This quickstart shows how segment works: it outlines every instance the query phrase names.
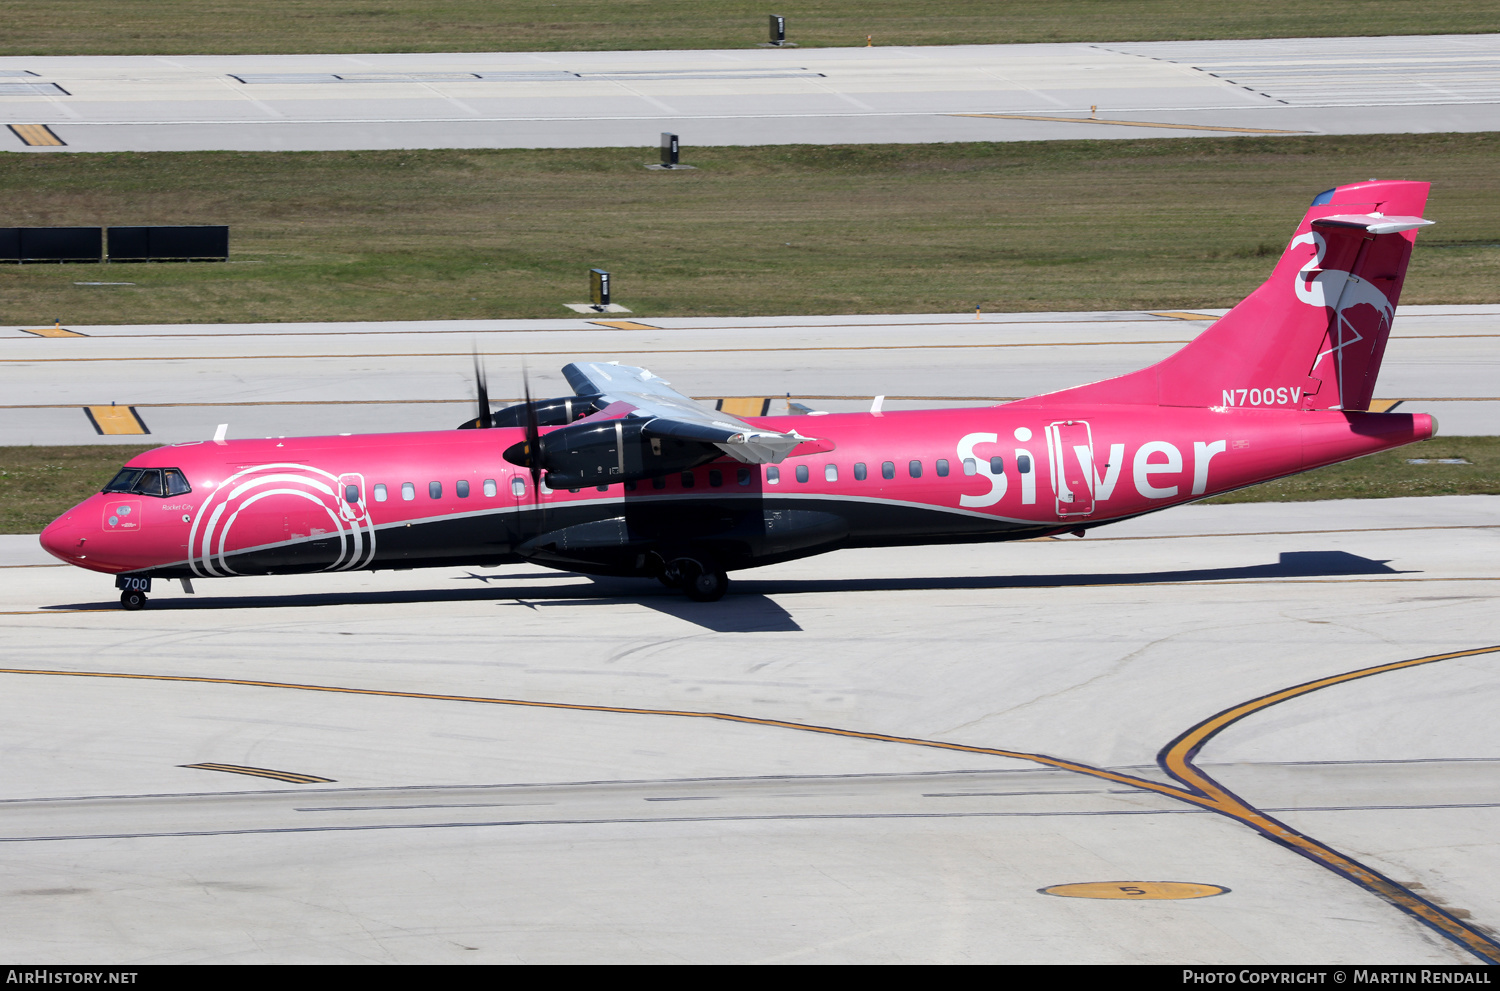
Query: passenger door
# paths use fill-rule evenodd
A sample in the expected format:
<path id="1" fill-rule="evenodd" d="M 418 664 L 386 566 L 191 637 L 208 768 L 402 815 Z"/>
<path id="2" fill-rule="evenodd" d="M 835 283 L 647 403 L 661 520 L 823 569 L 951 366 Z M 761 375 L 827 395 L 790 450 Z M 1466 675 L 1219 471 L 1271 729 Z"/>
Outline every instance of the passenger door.
<path id="1" fill-rule="evenodd" d="M 1094 475 L 1091 431 L 1087 421 L 1070 421 L 1053 422 L 1046 430 L 1052 478 L 1056 500 L 1056 513 L 1059 518 L 1086 516 L 1094 511 Z"/>

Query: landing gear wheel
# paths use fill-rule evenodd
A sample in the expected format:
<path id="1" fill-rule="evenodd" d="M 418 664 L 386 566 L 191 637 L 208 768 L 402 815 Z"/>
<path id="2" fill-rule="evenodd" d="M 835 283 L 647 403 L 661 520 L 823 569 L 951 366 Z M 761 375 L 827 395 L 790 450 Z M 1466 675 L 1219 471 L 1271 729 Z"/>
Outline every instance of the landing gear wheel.
<path id="1" fill-rule="evenodd" d="M 716 601 L 723 597 L 729 587 L 729 580 L 726 574 L 716 568 L 710 567 L 701 570 L 686 583 L 684 589 L 689 597 L 695 601 L 705 602 Z"/>
<path id="2" fill-rule="evenodd" d="M 122 592 L 120 599 L 122 608 L 128 611 L 136 611 L 144 608 L 147 601 L 147 597 L 145 593 L 135 590 L 130 590 Z"/>
<path id="3" fill-rule="evenodd" d="M 725 572 L 710 560 L 706 561 L 693 557 L 680 557 L 667 562 L 658 579 L 668 587 L 684 591 L 692 600 L 706 602 L 719 600 L 727 591 L 729 580 Z"/>

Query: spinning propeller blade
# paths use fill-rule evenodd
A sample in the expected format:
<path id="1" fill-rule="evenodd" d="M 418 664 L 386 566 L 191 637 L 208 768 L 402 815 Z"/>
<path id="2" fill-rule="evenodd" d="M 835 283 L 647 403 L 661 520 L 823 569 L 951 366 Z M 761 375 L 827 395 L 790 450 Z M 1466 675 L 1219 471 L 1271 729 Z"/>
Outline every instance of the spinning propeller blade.
<path id="1" fill-rule="evenodd" d="M 475 424 L 478 428 L 493 428 L 492 414 L 487 392 L 486 376 L 479 358 L 476 345 L 473 358 L 478 408 L 478 414 Z"/>
<path id="2" fill-rule="evenodd" d="M 523 400 L 526 412 L 525 439 L 526 464 L 529 469 L 534 507 L 538 511 L 537 522 L 537 532 L 541 533 L 545 524 L 545 519 L 540 498 L 540 488 L 542 472 L 539 423 L 529 384 L 529 372 L 523 361 Z"/>

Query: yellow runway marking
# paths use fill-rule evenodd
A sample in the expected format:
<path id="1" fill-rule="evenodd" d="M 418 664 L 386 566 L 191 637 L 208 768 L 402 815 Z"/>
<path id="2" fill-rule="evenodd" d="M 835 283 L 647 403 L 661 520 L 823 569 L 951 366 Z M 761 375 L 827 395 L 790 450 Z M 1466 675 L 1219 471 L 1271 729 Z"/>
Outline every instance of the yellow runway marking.
<path id="1" fill-rule="evenodd" d="M 630 320 L 595 320 L 588 323 L 608 328 L 620 330 L 654 330 L 662 328 Z"/>
<path id="2" fill-rule="evenodd" d="M 1274 127 L 1223 127 L 1212 124 L 1165 124 L 1152 120 L 1107 120 L 1103 117 L 1046 117 L 1040 114 L 948 114 L 948 117 L 992 117 L 998 120 L 1049 120 L 1064 124 L 1115 124 L 1120 127 L 1165 127 L 1170 130 L 1223 130 L 1244 135 L 1305 135 L 1308 130 L 1279 130 Z"/>
<path id="3" fill-rule="evenodd" d="M 1174 900 L 1210 897 L 1226 893 L 1231 889 L 1216 885 L 1185 882 L 1119 881 L 1113 882 L 1088 882 L 1056 885 L 1040 889 L 1039 893 L 1065 897 L 1132 900 Z"/>
<path id="4" fill-rule="evenodd" d="M 763 397 L 732 397 L 719 400 L 716 409 L 737 417 L 749 416 L 754 417 L 767 416 L 771 400 Z"/>
<path id="5" fill-rule="evenodd" d="M 1191 727 L 1160 752 L 1157 763 L 1182 786 L 1157 781 L 1044 754 L 861 731 L 720 712 L 611 706 L 276 682 L 215 677 L 37 669 L 0 669 L 0 674 L 98 678 L 233 686 L 559 710 L 700 719 L 1029 761 L 1144 790 L 1218 813 L 1242 824 L 1372 892 L 1488 963 L 1500 963 L 1500 943 L 1392 880 L 1254 808 L 1193 765 L 1193 759 L 1208 741 L 1227 726 L 1276 704 L 1316 691 L 1383 673 L 1439 662 L 1500 652 L 1500 644 L 1421 657 L 1364 668 L 1294 686 L 1229 708 Z"/>
<path id="6" fill-rule="evenodd" d="M 9 128 L 26 146 L 48 146 L 53 147 L 62 146 L 66 144 L 53 133 L 48 125 L 40 124 L 9 124 Z"/>
<path id="7" fill-rule="evenodd" d="M 1305 134 L 1311 132 L 1276 129 L 1163 123 L 1094 118 L 1012 114 L 976 113 L 957 113 L 950 116 L 1041 121 L 1124 126 L 1254 134 Z"/>
<path id="8" fill-rule="evenodd" d="M 82 337 L 88 336 L 59 326 L 39 328 L 18 328 L 24 333 L 40 337 L 53 338 Z"/>
<path id="9" fill-rule="evenodd" d="M 1033 347 L 1074 347 L 1188 344 L 1190 339 L 1112 341 L 1015 342 L 1011 343 L 814 346 L 733 347 L 729 348 L 645 348 L 608 351 L 615 355 L 786 353 L 815 352 L 986 349 Z M 381 352 L 377 353 L 343 353 L 240 355 L 200 355 L 75 357 L 53 358 L 0 358 L 0 362 L 19 363 L 155 361 L 200 361 L 318 359 L 424 358 L 471 358 L 475 352 Z M 577 357 L 581 349 L 563 350 L 477 352 L 480 357 Z"/>
<path id="10" fill-rule="evenodd" d="M 1368 411 L 1370 412 L 1383 413 L 1390 412 L 1405 401 L 1400 399 L 1372 399 L 1369 404 Z"/>
<path id="11" fill-rule="evenodd" d="M 87 406 L 83 408 L 90 423 L 99 435 L 143 435 L 151 433 L 133 406 Z"/>
<path id="12" fill-rule="evenodd" d="M 471 397 L 448 399 L 412 399 L 284 400 L 250 401 L 193 401 L 162 403 L 136 403 L 135 408 L 252 407 L 296 406 L 409 405 L 439 404 L 472 406 L 475 400 Z M 921 401 L 998 403 L 1014 401 L 1022 397 L 969 396 L 907 396 L 887 395 L 888 401 Z M 866 395 L 802 395 L 792 398 L 823 401 L 846 400 L 868 403 L 873 397 Z M 74 408 L 69 402 L 49 404 L 0 404 L 0 409 L 51 409 Z M 491 397 L 491 403 L 521 403 L 523 397 L 505 398 Z M 699 401 L 717 400 L 715 396 L 692 397 Z"/>
<path id="13" fill-rule="evenodd" d="M 1187 311 L 1153 311 L 1150 315 L 1189 321 L 1217 321 L 1219 317 L 1211 315 L 1198 313 Z"/>
<path id="14" fill-rule="evenodd" d="M 314 783 L 333 783 L 333 779 L 298 773 L 256 767 L 204 762 L 179 766 L 186 768 L 210 770 L 268 778 L 291 783 L 307 784 Z"/>

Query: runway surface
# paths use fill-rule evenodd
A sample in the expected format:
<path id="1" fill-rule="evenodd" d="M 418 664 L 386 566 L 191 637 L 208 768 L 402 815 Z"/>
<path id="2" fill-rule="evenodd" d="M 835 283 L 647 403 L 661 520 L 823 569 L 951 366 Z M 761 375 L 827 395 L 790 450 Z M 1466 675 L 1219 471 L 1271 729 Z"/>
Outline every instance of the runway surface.
<path id="1" fill-rule="evenodd" d="M 1182 508 L 1072 538 L 999 545 L 845 552 L 740 574 L 725 601 L 695 605 L 648 582 L 597 580 L 527 567 L 201 581 L 194 597 L 163 586 L 143 613 L 120 612 L 107 578 L 47 563 L 31 537 L 0 537 L 4 776 L 0 778 L 0 955 L 35 962 L 989 962 L 1464 963 L 1500 952 L 1489 933 L 1500 924 L 1500 754 L 1492 714 L 1500 696 L 1493 620 L 1500 496 Z M 1157 899 L 1155 881 L 1228 889 L 1189 901 Z M 1113 899 L 1054 897 L 1040 888 L 1098 881 Z"/>
<path id="2" fill-rule="evenodd" d="M 495 403 L 522 396 L 522 367 L 529 369 L 534 395 L 570 395 L 559 369 L 572 360 L 612 360 L 647 367 L 695 398 L 779 397 L 833 412 L 867 409 L 877 394 L 889 409 L 991 404 L 1097 380 L 1152 364 L 1187 343 L 1222 311 L 1167 314 L 1136 312 L 868 316 L 558 320 L 397 323 L 115 326 L 65 328 L 80 336 L 42 337 L 17 327 L 0 334 L 0 444 L 172 443 L 212 437 L 219 423 L 228 423 L 230 437 L 355 433 L 451 428 L 475 414 L 471 352 L 483 354 Z M 1443 434 L 1500 434 L 1500 305 L 1401 307 L 1386 354 L 1375 396 L 1438 417 Z M 111 413 L 115 426 L 133 433 L 99 434 Z"/>
<path id="3" fill-rule="evenodd" d="M 1500 35 L 1439 36 L 1246 41 L 644 52 L 118 57 L 7 57 L 0 60 L 0 121 L 13 151 L 298 150 L 408 148 L 657 146 L 660 131 L 680 133 L 689 163 L 693 146 L 805 143 L 984 141 L 1299 133 L 1380 133 L 1500 130 Z"/>

